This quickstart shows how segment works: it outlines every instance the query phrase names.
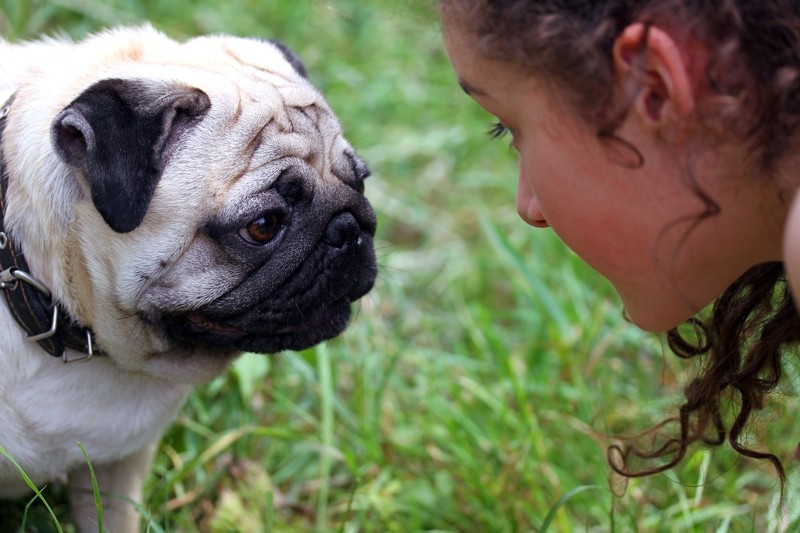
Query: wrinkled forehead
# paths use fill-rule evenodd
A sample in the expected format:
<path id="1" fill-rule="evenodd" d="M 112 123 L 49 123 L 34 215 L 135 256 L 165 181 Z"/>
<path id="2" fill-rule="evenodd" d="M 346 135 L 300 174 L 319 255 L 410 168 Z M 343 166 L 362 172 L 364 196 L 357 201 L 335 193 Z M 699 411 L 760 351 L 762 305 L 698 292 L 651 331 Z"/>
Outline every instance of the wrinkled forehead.
<path id="1" fill-rule="evenodd" d="M 183 53 L 191 63 L 182 75 L 187 77 L 184 81 L 205 91 L 217 106 L 225 104 L 231 114 L 238 116 L 242 113 L 257 110 L 265 120 L 280 120 L 285 110 L 313 107 L 324 113 L 331 113 L 322 96 L 290 63 L 279 48 L 271 43 L 256 39 L 234 38 L 222 36 L 207 36 L 193 39 L 183 44 Z"/>
<path id="2" fill-rule="evenodd" d="M 236 174 L 235 180 L 224 179 L 231 187 L 260 188 L 270 183 L 288 166 L 300 166 L 314 171 L 322 182 L 338 180 L 331 171 L 331 167 L 346 166 L 353 151 L 343 135 L 338 121 L 319 91 L 291 64 L 277 46 L 262 40 L 211 36 L 195 38 L 182 44 L 182 59 L 171 72 L 180 82 L 199 88 L 210 97 L 211 107 L 191 137 L 184 140 L 188 154 L 201 154 L 210 175 Z"/>
<path id="3" fill-rule="evenodd" d="M 285 109 L 316 107 L 321 113 L 332 114 L 320 93 L 310 83 L 290 62 L 279 47 L 265 40 L 224 36 L 202 36 L 181 43 L 145 34 L 144 38 L 132 43 L 125 39 L 120 42 L 117 51 L 110 52 L 102 59 L 106 66 L 102 72 L 102 77 L 127 79 L 136 78 L 154 82 L 177 83 L 200 89 L 210 97 L 214 114 L 223 113 L 238 121 L 244 112 L 257 112 L 265 120 L 286 120 L 280 116 Z M 93 81 L 87 78 L 81 85 L 88 85 Z"/>
<path id="4" fill-rule="evenodd" d="M 223 36 L 203 36 L 181 44 L 183 60 L 173 71 L 183 82 L 203 90 L 211 99 L 211 109 L 204 121 L 233 143 L 243 146 L 259 147 L 258 151 L 281 153 L 285 154 L 306 151 L 312 147 L 324 151 L 330 150 L 340 139 L 340 127 L 337 119 L 318 90 L 290 63 L 278 47 L 267 41 Z"/>

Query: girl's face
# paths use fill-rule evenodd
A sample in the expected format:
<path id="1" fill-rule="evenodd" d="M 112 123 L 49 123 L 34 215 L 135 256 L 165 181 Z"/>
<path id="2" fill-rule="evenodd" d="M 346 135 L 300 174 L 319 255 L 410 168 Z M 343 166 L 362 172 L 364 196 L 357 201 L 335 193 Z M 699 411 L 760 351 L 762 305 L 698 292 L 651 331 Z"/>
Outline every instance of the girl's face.
<path id="1" fill-rule="evenodd" d="M 445 43 L 461 86 L 476 102 L 508 128 L 519 156 L 519 176 L 516 209 L 522 219 L 533 227 L 552 228 L 567 245 L 615 286 L 632 321 L 646 330 L 661 331 L 674 327 L 704 307 L 747 269 L 760 262 L 780 259 L 783 206 L 772 188 L 744 173 L 747 166 L 735 146 L 718 148 L 713 152 L 695 152 L 689 174 L 683 147 L 663 141 L 663 130 L 633 109 L 615 134 L 633 144 L 644 159 L 643 165 L 625 164 L 638 161 L 633 151 L 619 142 L 599 139 L 596 129 L 586 124 L 558 97 L 557 90 L 518 70 L 511 64 L 487 60 L 473 52 L 470 41 L 444 21 Z M 707 207 L 690 185 L 690 174 L 720 208 L 720 212 L 698 223 L 698 217 Z"/>

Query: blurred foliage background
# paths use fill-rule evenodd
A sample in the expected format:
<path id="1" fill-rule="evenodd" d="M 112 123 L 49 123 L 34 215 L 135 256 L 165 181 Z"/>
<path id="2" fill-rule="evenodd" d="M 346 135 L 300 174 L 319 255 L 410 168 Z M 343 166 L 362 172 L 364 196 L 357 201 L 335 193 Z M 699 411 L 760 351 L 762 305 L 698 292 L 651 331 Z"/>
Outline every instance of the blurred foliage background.
<path id="1" fill-rule="evenodd" d="M 797 528 L 796 469 L 789 462 L 799 435 L 796 369 L 748 437 L 787 461 L 792 481 L 785 507 L 779 507 L 777 478 L 767 465 L 741 459 L 727 449 L 694 449 L 681 466 L 665 474 L 627 481 L 611 475 L 605 452 L 615 436 L 643 431 L 674 412 L 695 367 L 670 355 L 658 337 L 642 333 L 622 319 L 621 305 L 608 284 L 576 258 L 550 232 L 527 228 L 515 214 L 516 159 L 506 140 L 491 141 L 486 134 L 492 120 L 459 90 L 444 53 L 432 0 L 227 0 L 223 3 L 182 0 L 0 0 L 0 35 L 13 41 L 60 34 L 76 39 L 109 25 L 150 23 L 178 40 L 209 32 L 280 39 L 295 50 L 341 120 L 348 138 L 373 169 L 366 190 L 378 213 L 379 280 L 373 292 L 360 302 L 348 333 L 316 349 L 267 357 L 245 355 L 228 373 L 195 392 L 161 445 L 142 511 L 145 531 L 290 531 L 395 532 L 424 531 L 782 531 Z M 1 530 L 52 531 L 54 525 L 36 502 L 23 514 L 6 506 L 0 517 Z M 45 489 L 67 531 L 69 515 L 58 486 Z"/>

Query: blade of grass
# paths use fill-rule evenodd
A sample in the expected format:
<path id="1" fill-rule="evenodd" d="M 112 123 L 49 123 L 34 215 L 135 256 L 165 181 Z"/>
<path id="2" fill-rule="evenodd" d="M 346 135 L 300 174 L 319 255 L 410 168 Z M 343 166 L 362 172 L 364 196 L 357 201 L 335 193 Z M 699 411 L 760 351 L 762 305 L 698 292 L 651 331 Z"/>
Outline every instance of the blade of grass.
<path id="1" fill-rule="evenodd" d="M 551 290 L 534 274 L 507 239 L 498 229 L 497 225 L 490 220 L 488 216 L 483 211 L 480 215 L 481 226 L 498 255 L 499 259 L 510 267 L 514 275 L 522 275 L 531 288 L 531 296 L 537 298 L 556 325 L 561 337 L 568 339 L 572 337 L 572 326 L 558 300 Z"/>
<path id="2" fill-rule="evenodd" d="M 93 497 L 97 514 L 97 527 L 99 532 L 103 532 L 103 506 L 97 481 L 91 461 L 86 451 L 84 445 L 80 442 L 76 442 L 83 455 L 89 470 L 92 483 Z"/>
<path id="3" fill-rule="evenodd" d="M 0 456 L 4 457 L 11 462 L 18 471 L 25 482 L 34 492 L 36 498 L 40 499 L 46 508 L 52 519 L 56 529 L 59 533 L 63 533 L 61 526 L 52 509 L 44 497 L 40 489 L 38 489 L 16 460 L 8 454 L 6 450 L 0 445 Z"/>
<path id="4" fill-rule="evenodd" d="M 693 503 L 694 507 L 696 508 L 700 506 L 702 501 L 704 489 L 707 481 L 708 473 L 711 462 L 711 454 L 706 451 L 702 451 L 702 459 L 698 471 L 698 479 L 697 486 Z"/>
<path id="5" fill-rule="evenodd" d="M 589 490 L 598 490 L 607 491 L 609 488 L 595 485 L 584 485 L 573 488 L 556 501 L 556 502 L 551 508 L 543 521 L 539 531 L 541 533 L 545 533 L 555 518 L 558 511 L 561 507 L 567 503 L 570 499 L 576 495 Z"/>
<path id="6" fill-rule="evenodd" d="M 320 486 L 317 503 L 317 509 L 316 524 L 317 530 L 322 531 L 326 529 L 327 517 L 327 508 L 330 485 L 331 460 L 330 451 L 334 445 L 334 388 L 331 370 L 330 354 L 326 344 L 322 344 L 316 349 L 320 391 L 321 431 L 320 439 L 322 444 L 319 468 Z"/>

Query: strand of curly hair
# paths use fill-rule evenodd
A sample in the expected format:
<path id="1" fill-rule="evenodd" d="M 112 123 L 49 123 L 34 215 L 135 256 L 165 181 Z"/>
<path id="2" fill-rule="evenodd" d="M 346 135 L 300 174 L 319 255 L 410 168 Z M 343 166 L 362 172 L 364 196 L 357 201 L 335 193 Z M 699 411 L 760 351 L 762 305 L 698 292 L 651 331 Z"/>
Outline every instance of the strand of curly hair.
<path id="1" fill-rule="evenodd" d="M 785 347 L 800 342 L 800 321 L 786 281 L 782 262 L 769 262 L 752 268 L 742 276 L 716 300 L 708 324 L 692 318 L 691 324 L 701 332 L 696 343 L 689 342 L 675 327 L 667 334 L 668 343 L 674 354 L 687 359 L 704 355 L 703 370 L 684 390 L 685 402 L 680 408 L 678 416 L 663 422 L 654 431 L 671 422 L 679 422 L 679 436 L 667 439 L 665 443 L 653 450 L 645 450 L 632 445 L 624 449 L 616 444 L 608 448 L 609 463 L 615 472 L 628 477 L 637 477 L 665 471 L 675 466 L 682 460 L 691 444 L 698 442 L 713 446 L 721 444 L 726 438 L 733 449 L 744 456 L 768 461 L 776 468 L 783 489 L 787 480 L 785 470 L 779 458 L 773 454 L 757 451 L 743 444 L 741 440 L 752 412 L 763 408 L 766 395 L 777 387 L 781 377 L 781 361 Z M 723 419 L 720 399 L 730 390 L 738 394 L 738 409 L 727 433 Z M 656 467 L 635 471 L 630 470 L 627 465 L 632 457 L 643 459 L 656 459 L 672 455 L 670 460 Z"/>

